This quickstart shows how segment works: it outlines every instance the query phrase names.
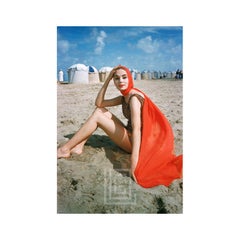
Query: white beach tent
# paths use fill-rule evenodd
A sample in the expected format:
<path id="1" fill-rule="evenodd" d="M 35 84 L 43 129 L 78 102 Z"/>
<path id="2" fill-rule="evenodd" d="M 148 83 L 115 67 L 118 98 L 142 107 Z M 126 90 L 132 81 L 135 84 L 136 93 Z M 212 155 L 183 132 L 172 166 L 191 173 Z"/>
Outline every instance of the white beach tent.
<path id="1" fill-rule="evenodd" d="M 152 72 L 150 71 L 148 71 L 148 80 L 151 80 L 152 78 Z"/>
<path id="2" fill-rule="evenodd" d="M 136 74 L 136 80 L 141 80 L 141 74 L 142 73 L 138 72 Z"/>
<path id="3" fill-rule="evenodd" d="M 131 74 L 133 79 L 136 80 L 137 80 L 137 76 L 138 70 L 134 69 L 130 69 Z"/>
<path id="4" fill-rule="evenodd" d="M 135 80 L 141 80 L 141 73 L 136 69 L 130 69 L 131 75 L 132 73 L 132 78 Z"/>
<path id="5" fill-rule="evenodd" d="M 100 81 L 103 82 L 106 80 L 109 74 L 113 68 L 111 67 L 103 67 L 99 69 L 99 73 Z"/>
<path id="6" fill-rule="evenodd" d="M 158 79 L 159 78 L 158 75 L 158 71 L 153 71 L 152 74 L 152 79 Z"/>
<path id="7" fill-rule="evenodd" d="M 68 71 L 68 79 L 70 83 L 87 83 L 89 82 L 88 78 L 88 74 L 89 68 L 83 64 L 75 64 L 70 67 L 69 67 L 67 71 Z"/>
<path id="8" fill-rule="evenodd" d="M 64 74 L 62 70 L 61 69 L 58 73 L 58 80 L 59 82 L 63 82 L 64 80 L 63 76 Z"/>
<path id="9" fill-rule="evenodd" d="M 169 72 L 167 72 L 166 78 L 170 79 L 173 78 L 173 74 L 170 70 Z"/>
<path id="10" fill-rule="evenodd" d="M 172 72 L 172 78 L 174 78 L 175 80 L 176 76 L 176 72 L 174 72 L 176 71 Z"/>
<path id="11" fill-rule="evenodd" d="M 99 81 L 99 73 L 97 69 L 93 66 L 88 66 L 88 82 L 91 83 L 98 83 Z"/>

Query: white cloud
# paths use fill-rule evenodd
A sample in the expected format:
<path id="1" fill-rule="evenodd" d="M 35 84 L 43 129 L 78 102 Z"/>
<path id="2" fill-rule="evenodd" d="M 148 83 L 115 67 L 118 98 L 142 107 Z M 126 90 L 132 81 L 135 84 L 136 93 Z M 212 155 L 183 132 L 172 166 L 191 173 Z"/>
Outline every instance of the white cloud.
<path id="1" fill-rule="evenodd" d="M 107 36 L 107 35 L 104 31 L 100 31 L 100 33 L 97 37 L 97 41 L 95 51 L 94 50 L 95 54 L 99 55 L 101 54 L 104 47 L 105 47 L 105 43 L 104 40 Z"/>
<path id="2" fill-rule="evenodd" d="M 158 41 L 154 40 L 153 41 L 151 36 L 147 36 L 147 37 L 140 39 L 137 44 L 137 47 L 143 50 L 144 52 L 149 53 L 157 52 L 159 48 L 160 45 Z"/>
<path id="3" fill-rule="evenodd" d="M 58 43 L 58 50 L 62 53 L 67 53 L 69 49 L 70 45 L 68 41 L 66 40 L 59 40 Z"/>

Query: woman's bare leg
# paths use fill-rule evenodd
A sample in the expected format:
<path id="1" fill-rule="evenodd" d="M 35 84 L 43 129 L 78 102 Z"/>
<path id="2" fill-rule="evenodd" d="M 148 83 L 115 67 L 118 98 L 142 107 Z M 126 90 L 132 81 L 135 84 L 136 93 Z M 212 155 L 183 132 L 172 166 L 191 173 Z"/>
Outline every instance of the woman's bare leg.
<path id="1" fill-rule="evenodd" d="M 73 153 L 77 148 L 79 152 L 81 152 L 86 141 L 97 128 L 98 127 L 102 128 L 105 132 L 116 144 L 127 152 L 131 152 L 132 147 L 127 131 L 124 127 L 121 121 L 117 118 L 105 108 L 96 108 L 93 113 L 85 123 L 79 130 L 68 142 L 58 149 L 57 156 L 58 158 L 65 157 L 65 158 L 70 156 L 72 149 Z"/>
<path id="2" fill-rule="evenodd" d="M 71 153 L 79 154 L 79 155 L 83 152 L 83 148 L 88 139 L 84 140 L 80 143 L 75 146 L 75 147 L 71 149 Z"/>

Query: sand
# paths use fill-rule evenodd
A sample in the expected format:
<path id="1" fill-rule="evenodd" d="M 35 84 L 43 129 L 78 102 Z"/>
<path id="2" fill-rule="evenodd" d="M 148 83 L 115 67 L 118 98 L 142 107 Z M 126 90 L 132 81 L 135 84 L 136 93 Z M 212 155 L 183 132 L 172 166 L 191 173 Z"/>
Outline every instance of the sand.
<path id="1" fill-rule="evenodd" d="M 116 146 L 106 135 L 101 129 L 98 128 L 86 144 L 83 154 L 73 156 L 69 159 L 57 159 L 57 212 L 60 213 L 183 213 L 183 179 L 176 179 L 169 187 L 161 186 L 150 188 L 143 188 L 135 183 L 129 176 L 129 155 Z M 94 102 L 97 94 L 103 83 L 95 84 L 57 84 L 57 142 L 58 146 L 66 142 L 79 128 L 85 121 L 95 108 Z M 140 80 L 135 82 L 135 86 L 145 92 L 162 111 L 168 119 L 172 126 L 175 138 L 175 154 L 182 154 L 183 119 L 182 114 L 183 99 L 182 92 L 182 81 L 170 80 Z M 110 98 L 120 95 L 111 82 L 105 97 Z M 126 124 L 126 120 L 122 114 L 121 106 L 108 108 Z"/>

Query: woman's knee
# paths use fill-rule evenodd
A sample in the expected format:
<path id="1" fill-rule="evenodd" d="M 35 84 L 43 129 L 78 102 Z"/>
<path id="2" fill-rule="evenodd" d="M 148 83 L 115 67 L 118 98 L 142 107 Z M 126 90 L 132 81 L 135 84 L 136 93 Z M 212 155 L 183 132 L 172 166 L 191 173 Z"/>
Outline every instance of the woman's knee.
<path id="1" fill-rule="evenodd" d="M 95 112 L 98 113 L 103 113 L 109 110 L 105 109 L 107 108 L 101 107 L 96 107 L 94 111 L 95 114 Z"/>
<path id="2" fill-rule="evenodd" d="M 112 114 L 105 108 L 97 107 L 96 108 L 93 113 L 92 115 L 96 120 L 97 122 L 103 119 L 104 118 L 108 117 L 110 119 L 112 118 Z"/>

